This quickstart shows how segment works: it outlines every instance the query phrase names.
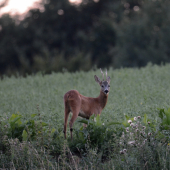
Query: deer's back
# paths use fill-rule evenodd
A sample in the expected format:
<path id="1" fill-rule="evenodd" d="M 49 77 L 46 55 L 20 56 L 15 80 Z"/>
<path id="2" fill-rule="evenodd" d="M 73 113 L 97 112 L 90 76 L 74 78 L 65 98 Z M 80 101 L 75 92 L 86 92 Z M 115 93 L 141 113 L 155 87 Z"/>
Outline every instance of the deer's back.
<path id="1" fill-rule="evenodd" d="M 71 90 L 67 92 L 64 96 L 64 100 L 66 101 L 79 99 L 80 97 L 80 93 L 76 90 Z"/>

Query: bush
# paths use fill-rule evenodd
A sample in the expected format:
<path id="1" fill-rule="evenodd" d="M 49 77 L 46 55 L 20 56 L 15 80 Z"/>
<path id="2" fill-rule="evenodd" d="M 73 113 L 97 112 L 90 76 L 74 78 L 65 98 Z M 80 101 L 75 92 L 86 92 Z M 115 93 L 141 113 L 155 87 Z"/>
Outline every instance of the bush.
<path id="1" fill-rule="evenodd" d="M 61 168 L 78 168 L 85 166 L 89 168 L 101 166 L 98 169 L 114 167 L 116 169 L 168 169 L 170 162 L 170 151 L 168 140 L 163 141 L 159 134 L 166 136 L 163 132 L 162 125 L 168 123 L 162 118 L 163 114 L 169 114 L 169 110 L 160 109 L 160 114 L 161 120 L 160 124 L 156 126 L 154 122 L 151 122 L 145 113 L 142 119 L 140 116 L 132 118 L 125 115 L 125 119 L 121 122 L 115 122 L 103 123 L 99 116 L 91 116 L 89 120 L 80 120 L 81 123 L 85 123 L 88 127 L 84 128 L 76 129 L 73 142 L 69 139 L 68 141 L 64 140 L 63 133 L 59 130 L 51 130 L 47 123 L 43 128 L 41 121 L 41 128 L 37 128 L 40 126 L 31 126 L 35 124 L 39 125 L 36 120 L 30 127 L 31 118 L 24 123 L 20 121 L 22 116 L 13 114 L 9 119 L 1 121 L 1 129 L 5 128 L 6 130 L 1 131 L 0 144 L 1 157 L 0 166 L 6 168 L 27 169 L 42 168 L 46 169 Z M 35 131 L 39 131 L 42 127 L 42 130 L 40 134 Z M 5 126 L 7 121 L 10 126 Z M 35 132 L 36 136 L 29 132 Z M 32 115 L 34 118 L 36 115 Z"/>

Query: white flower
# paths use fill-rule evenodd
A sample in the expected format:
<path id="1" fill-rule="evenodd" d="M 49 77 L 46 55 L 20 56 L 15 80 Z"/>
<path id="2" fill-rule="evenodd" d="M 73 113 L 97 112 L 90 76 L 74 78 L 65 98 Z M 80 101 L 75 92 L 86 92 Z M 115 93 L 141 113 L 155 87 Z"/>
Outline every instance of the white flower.
<path id="1" fill-rule="evenodd" d="M 126 153 L 127 151 L 127 149 L 123 149 L 123 152 Z"/>
<path id="2" fill-rule="evenodd" d="M 104 126 L 104 123 L 103 124 Z"/>
<path id="3" fill-rule="evenodd" d="M 129 122 L 131 125 L 132 121 L 133 120 L 128 120 L 128 124 Z"/>
<path id="4" fill-rule="evenodd" d="M 94 119 L 94 122 L 96 122 L 96 116 Z"/>
<path id="5" fill-rule="evenodd" d="M 145 144 L 145 140 L 144 139 L 143 144 Z"/>
<path id="6" fill-rule="evenodd" d="M 134 117 L 134 121 L 138 120 L 137 119 L 137 117 Z"/>
<path id="7" fill-rule="evenodd" d="M 120 151 L 120 154 L 125 154 L 127 151 L 127 149 L 124 149 Z"/>
<path id="8" fill-rule="evenodd" d="M 132 128 L 135 129 L 136 127 L 135 123 L 133 126 L 132 124 Z"/>
<path id="9" fill-rule="evenodd" d="M 143 129 L 146 129 L 145 125 L 144 127 L 143 125 Z"/>
<path id="10" fill-rule="evenodd" d="M 122 151 L 121 149 L 120 154 L 124 154 L 123 149 Z"/>
<path id="11" fill-rule="evenodd" d="M 127 127 L 126 130 L 126 132 L 129 132 L 129 127 Z"/>
<path id="12" fill-rule="evenodd" d="M 150 124 L 150 122 L 147 123 Z"/>
<path id="13" fill-rule="evenodd" d="M 134 133 L 130 132 L 130 136 L 133 136 L 133 134 Z"/>
<path id="14" fill-rule="evenodd" d="M 148 133 L 148 136 L 151 136 L 152 134 L 153 133 Z"/>
<path id="15" fill-rule="evenodd" d="M 140 116 L 136 117 L 139 119 L 142 117 Z"/>
<path id="16" fill-rule="evenodd" d="M 134 125 L 134 123 L 132 123 L 129 125 L 133 127 Z"/>
<path id="17" fill-rule="evenodd" d="M 135 143 L 135 141 L 129 141 L 128 144 L 130 145 L 134 145 Z"/>
<path id="18" fill-rule="evenodd" d="M 138 132 L 140 130 L 137 129 L 134 131 Z"/>
<path id="19" fill-rule="evenodd" d="M 122 132 L 122 138 L 126 137 L 124 136 L 124 132 Z"/>

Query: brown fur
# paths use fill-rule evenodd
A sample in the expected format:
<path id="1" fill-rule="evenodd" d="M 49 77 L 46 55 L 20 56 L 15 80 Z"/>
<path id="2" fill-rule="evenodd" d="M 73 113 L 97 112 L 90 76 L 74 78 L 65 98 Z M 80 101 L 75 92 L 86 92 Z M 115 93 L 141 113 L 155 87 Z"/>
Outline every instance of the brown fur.
<path id="1" fill-rule="evenodd" d="M 110 77 L 108 77 L 108 80 L 102 82 L 96 75 L 95 79 L 99 84 L 101 86 L 100 94 L 97 98 L 87 97 L 82 95 L 76 90 L 71 90 L 67 92 L 64 96 L 65 115 L 64 128 L 64 134 L 66 139 L 66 136 L 67 124 L 69 113 L 71 112 L 73 113 L 72 117 L 69 123 L 71 135 L 71 140 L 72 138 L 72 130 L 73 124 L 77 118 L 79 116 L 84 118 L 89 119 L 92 114 L 98 115 L 96 114 L 99 114 L 100 116 L 101 112 L 106 105 L 108 98 L 109 91 L 110 85 L 109 86 L 110 81 Z M 104 83 L 107 87 L 108 85 L 108 91 L 106 94 L 102 89 Z"/>

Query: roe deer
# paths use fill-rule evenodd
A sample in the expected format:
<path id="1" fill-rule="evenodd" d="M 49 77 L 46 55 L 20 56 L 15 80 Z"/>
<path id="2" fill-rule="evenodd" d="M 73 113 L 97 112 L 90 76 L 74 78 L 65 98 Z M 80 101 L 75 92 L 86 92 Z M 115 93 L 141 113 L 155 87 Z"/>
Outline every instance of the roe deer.
<path id="1" fill-rule="evenodd" d="M 67 123 L 68 117 L 70 112 L 72 112 L 72 117 L 69 123 L 70 128 L 71 138 L 72 140 L 72 133 L 73 129 L 72 128 L 74 123 L 78 116 L 88 119 L 89 119 L 92 114 L 98 115 L 96 114 L 99 114 L 100 116 L 101 112 L 106 105 L 110 88 L 110 78 L 111 77 L 107 76 L 107 69 L 106 72 L 106 82 L 104 79 L 104 74 L 101 69 L 101 72 L 103 76 L 103 81 L 100 80 L 96 75 L 94 76 L 95 80 L 100 86 L 101 88 L 99 96 L 97 98 L 87 97 L 82 95 L 76 90 L 71 90 L 67 92 L 64 96 L 65 114 L 64 129 L 63 133 L 64 131 L 65 140 L 66 138 Z"/>

